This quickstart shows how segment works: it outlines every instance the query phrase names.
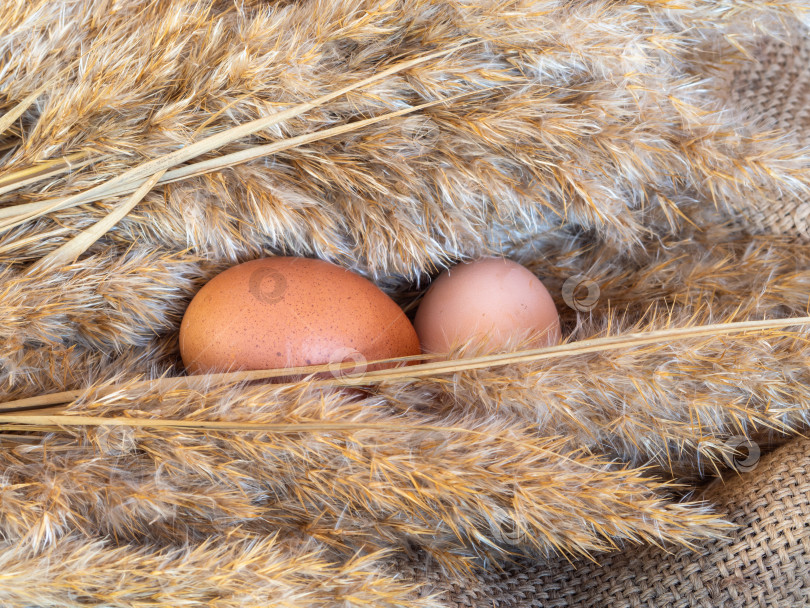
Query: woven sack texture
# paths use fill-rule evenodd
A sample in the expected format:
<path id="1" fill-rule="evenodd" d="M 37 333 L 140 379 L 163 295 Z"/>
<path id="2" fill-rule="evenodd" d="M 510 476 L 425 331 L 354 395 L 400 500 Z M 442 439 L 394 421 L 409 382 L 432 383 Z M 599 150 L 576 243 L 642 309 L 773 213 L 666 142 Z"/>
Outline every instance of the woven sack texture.
<path id="1" fill-rule="evenodd" d="M 793 22 L 784 37 L 763 36 L 754 60 L 730 71 L 728 82 L 728 93 L 731 101 L 750 116 L 758 119 L 763 126 L 791 134 L 802 146 L 810 146 L 810 30 L 800 22 Z M 794 234 L 806 239 L 810 238 L 810 202 L 807 197 L 775 194 L 771 199 L 754 199 L 750 216 L 746 219 L 758 230 L 775 234 Z"/>

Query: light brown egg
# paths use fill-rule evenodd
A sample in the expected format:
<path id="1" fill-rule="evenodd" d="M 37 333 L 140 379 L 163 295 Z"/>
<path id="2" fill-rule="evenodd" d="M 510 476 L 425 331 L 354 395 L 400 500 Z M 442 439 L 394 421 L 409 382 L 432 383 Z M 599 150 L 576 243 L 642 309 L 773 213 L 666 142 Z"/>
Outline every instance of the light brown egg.
<path id="1" fill-rule="evenodd" d="M 267 369 L 354 361 L 356 365 L 348 371 L 361 372 L 369 360 L 420 354 L 419 342 L 413 327 L 398 305 L 370 281 L 341 267 L 321 260 L 296 257 L 273 257 L 250 261 L 231 268 L 214 277 L 193 298 L 181 323 L 179 341 L 183 362 L 190 373 Z M 369 371 L 386 365 L 367 366 Z"/>
<path id="2" fill-rule="evenodd" d="M 539 279 L 525 267 L 513 261 L 500 258 L 484 258 L 473 262 L 459 264 L 445 271 L 436 278 L 420 303 L 414 322 L 424 352 L 446 354 L 455 346 L 471 340 L 489 350 L 502 349 L 513 336 L 525 337 L 531 332 L 542 332 L 528 347 L 541 347 L 559 343 L 561 336 L 559 316 L 552 297 Z"/>

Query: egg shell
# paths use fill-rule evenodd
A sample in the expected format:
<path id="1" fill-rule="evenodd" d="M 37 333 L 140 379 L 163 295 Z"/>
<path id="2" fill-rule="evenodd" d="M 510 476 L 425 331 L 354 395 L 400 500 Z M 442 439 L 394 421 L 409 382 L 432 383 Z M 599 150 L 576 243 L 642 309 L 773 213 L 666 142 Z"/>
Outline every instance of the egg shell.
<path id="1" fill-rule="evenodd" d="M 419 342 L 413 326 L 397 304 L 370 281 L 341 267 L 321 260 L 297 257 L 273 257 L 250 261 L 230 268 L 211 279 L 193 298 L 181 322 L 179 340 L 182 359 L 189 373 L 268 369 L 355 361 L 356 366 L 348 370 L 358 372 L 392 366 L 383 364 L 366 367 L 366 362 L 376 359 L 420 354 Z"/>
<path id="2" fill-rule="evenodd" d="M 523 337 L 532 331 L 543 332 L 529 347 L 541 347 L 559 343 L 561 336 L 559 316 L 553 300 L 543 283 L 527 268 L 511 260 L 499 258 L 484 258 L 471 262 L 459 264 L 441 273 L 434 281 L 422 300 L 415 316 L 414 325 L 421 342 L 422 352 L 445 354 L 461 343 L 471 340 L 494 350 L 505 347 L 509 339 L 517 335 Z"/>

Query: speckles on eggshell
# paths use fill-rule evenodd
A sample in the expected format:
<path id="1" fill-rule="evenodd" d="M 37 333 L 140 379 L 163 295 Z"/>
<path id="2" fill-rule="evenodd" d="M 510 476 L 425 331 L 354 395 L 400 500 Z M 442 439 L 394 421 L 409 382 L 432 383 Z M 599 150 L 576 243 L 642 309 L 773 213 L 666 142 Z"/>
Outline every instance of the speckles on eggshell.
<path id="1" fill-rule="evenodd" d="M 419 341 L 409 320 L 395 302 L 368 280 L 334 264 L 311 258 L 275 257 L 255 260 L 233 267 L 216 276 L 200 290 L 188 307 L 180 328 L 181 355 L 188 371 L 194 373 L 247 369 L 265 369 L 330 363 L 333 354 L 350 345 L 369 360 L 420 354 Z"/>

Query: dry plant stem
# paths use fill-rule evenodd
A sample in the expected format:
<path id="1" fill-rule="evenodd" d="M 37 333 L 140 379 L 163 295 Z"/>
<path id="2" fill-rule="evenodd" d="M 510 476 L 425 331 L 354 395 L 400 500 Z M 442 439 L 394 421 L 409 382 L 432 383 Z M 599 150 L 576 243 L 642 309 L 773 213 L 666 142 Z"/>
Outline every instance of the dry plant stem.
<path id="1" fill-rule="evenodd" d="M 74 171 L 108 158 L 108 155 L 81 160 L 85 157 L 85 153 L 76 153 L 67 157 L 50 162 L 45 166 L 37 166 L 11 174 L 0 180 L 0 195 L 2 195 L 49 178 L 56 177 L 68 172 Z"/>
<path id="2" fill-rule="evenodd" d="M 480 92 L 479 90 L 465 93 L 388 113 L 375 117 L 358 121 L 312 133 L 298 136 L 281 141 L 254 147 L 215 158 L 188 165 L 168 173 L 159 183 L 169 183 L 238 165 L 247 162 L 301 145 L 317 141 L 340 134 L 352 132 L 367 126 L 396 117 L 405 115 L 434 106 L 446 103 Z"/>
<path id="3" fill-rule="evenodd" d="M 245 381 L 266 379 L 289 375 L 303 376 L 323 372 L 335 372 L 356 367 L 355 362 L 347 362 L 334 365 L 323 365 L 243 372 L 230 372 L 191 376 L 183 376 L 131 382 L 123 386 L 115 386 L 103 387 L 94 392 L 98 397 L 105 397 L 125 388 L 155 387 L 166 390 L 183 389 L 202 379 L 211 385 L 218 385 Z M 21 399 L 0 404 L 0 414 L 15 411 L 38 409 L 52 405 L 69 402 L 79 398 L 87 393 L 86 388 Z M 411 356 L 377 360 L 372 363 L 390 363 L 416 361 L 435 357 L 435 355 L 414 355 Z M 280 382 L 276 386 L 284 386 Z"/>
<path id="4" fill-rule="evenodd" d="M 232 421 L 186 420 L 116 416 L 63 415 L 56 413 L 30 415 L 19 413 L 15 414 L 0 414 L 0 427 L 3 431 L 70 432 L 78 426 L 93 427 L 120 427 L 187 430 L 202 432 L 216 431 L 237 432 L 259 432 L 284 435 L 307 433 L 349 432 L 363 430 L 391 431 L 397 429 L 404 431 L 467 434 L 492 439 L 492 433 L 465 427 L 422 423 L 408 424 L 398 420 L 394 422 L 329 422 L 271 423 Z M 546 451 L 548 456 L 567 461 L 595 472 L 601 470 L 601 466 L 595 467 L 578 461 L 571 456 L 558 451 Z M 513 444 L 517 447 L 527 447 L 526 439 L 497 435 L 499 441 Z M 639 466 L 639 471 L 645 470 L 645 466 Z M 49 408 L 56 411 L 60 408 Z"/>
<path id="5" fill-rule="evenodd" d="M 492 366 L 543 360 L 655 343 L 706 336 L 710 337 L 750 331 L 762 331 L 810 323 L 810 317 L 794 317 L 790 318 L 713 324 L 696 327 L 685 327 L 578 341 L 556 346 L 449 361 L 440 361 L 337 377 L 331 379 L 306 381 L 312 386 L 357 386 L 389 381 L 431 376 L 438 374 L 486 368 Z M 313 366 L 176 377 L 130 383 L 129 387 L 147 386 L 165 389 L 189 387 L 203 377 L 212 384 L 218 384 L 265 379 L 282 376 L 308 374 L 354 367 L 353 361 L 336 366 L 324 365 Z M 86 394 L 87 390 L 73 390 L 16 400 L 0 404 L 0 413 L 33 409 L 72 401 Z M 96 394 L 100 397 L 112 394 L 121 387 L 99 388 Z M 400 360 L 417 360 L 425 356 L 411 357 L 374 361 L 370 364 Z"/>
<path id="6" fill-rule="evenodd" d="M 33 234 L 23 238 L 12 241 L 4 245 L 0 246 L 0 254 L 22 248 L 30 244 L 42 241 L 48 238 L 65 234 L 72 231 L 72 228 L 64 227 L 38 234 Z"/>
<path id="7" fill-rule="evenodd" d="M 401 116 L 468 96 L 479 91 L 473 91 L 422 104 L 373 117 L 268 144 L 253 147 L 165 172 L 158 181 L 157 185 L 175 182 L 230 167 L 302 145 L 353 131 L 396 117 Z M 102 195 L 94 194 L 92 190 L 72 196 L 13 206 L 0 209 L 0 218 L 10 218 L 7 225 L 0 222 L 0 233 L 28 220 L 51 211 L 65 209 L 97 201 L 105 198 L 132 193 L 141 182 L 136 180 L 127 182 Z"/>
<path id="8" fill-rule="evenodd" d="M 44 161 L 27 168 L 19 170 L 4 176 L 0 177 L 0 187 L 12 186 L 24 180 L 34 177 L 40 178 L 44 177 L 43 173 L 59 169 L 69 168 L 74 161 L 79 161 L 85 157 L 85 153 L 81 152 L 77 152 L 60 158 Z M 0 194 L 5 193 L 1 189 Z"/>
<path id="9" fill-rule="evenodd" d="M 175 428 L 191 430 L 244 431 L 254 432 L 258 431 L 283 434 L 314 432 L 346 431 L 364 429 L 390 430 L 393 426 L 388 423 L 328 423 L 272 424 L 245 422 L 182 420 L 171 420 L 140 418 L 63 415 L 52 415 L 0 414 L 0 428 L 18 430 L 27 429 L 31 426 L 52 431 L 64 430 L 71 426 L 120 426 L 150 428 Z M 441 427 L 426 425 L 412 425 L 397 423 L 397 428 L 446 432 L 465 432 L 468 430 L 454 427 Z"/>
<path id="10" fill-rule="evenodd" d="M 0 135 L 13 124 L 36 100 L 50 85 L 49 84 L 45 84 L 25 98 L 19 103 L 0 118 Z"/>
<path id="11" fill-rule="evenodd" d="M 455 47 L 432 53 L 397 64 L 374 75 L 320 97 L 310 102 L 305 102 L 294 107 L 229 129 L 137 166 L 83 193 L 71 196 L 61 203 L 53 202 L 37 212 L 27 214 L 22 217 L 0 223 L 0 227 L 7 229 L 16 226 L 54 210 L 63 205 L 68 205 L 80 199 L 82 195 L 102 198 L 110 195 L 116 187 L 131 182 L 136 182 L 149 176 L 158 171 L 165 171 L 175 166 L 273 125 L 295 117 L 345 94 L 381 80 L 393 74 L 480 42 L 468 42 Z"/>
<path id="12" fill-rule="evenodd" d="M 83 231 L 72 239 L 44 257 L 27 269 L 30 274 L 49 268 L 72 263 L 95 242 L 124 217 L 139 203 L 154 186 L 166 170 L 160 170 L 138 187 L 128 200 L 112 210 L 109 214 L 92 226 Z"/>
<path id="13" fill-rule="evenodd" d="M 810 323 L 810 317 L 795 317 L 793 318 L 726 323 L 707 325 L 695 328 L 688 327 L 579 341 L 552 347 L 466 359 L 460 362 L 440 362 L 428 363 L 395 370 L 379 370 L 366 373 L 362 376 L 350 376 L 315 382 L 324 385 L 355 385 L 368 383 L 362 381 L 369 378 L 373 381 L 384 381 L 424 377 L 439 373 L 447 373 L 485 368 L 495 365 L 502 365 L 550 359 L 572 354 L 584 354 L 680 339 L 773 329 Z"/>
<path id="14" fill-rule="evenodd" d="M 11 173 L 4 176 L 0 177 L 0 186 L 6 186 L 33 177 L 38 177 L 42 172 L 51 171 L 55 168 L 63 168 L 68 166 L 73 162 L 82 159 L 86 154 L 82 152 L 77 152 L 66 156 L 54 159 L 43 161 L 34 165 Z"/>

